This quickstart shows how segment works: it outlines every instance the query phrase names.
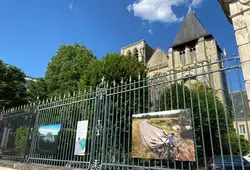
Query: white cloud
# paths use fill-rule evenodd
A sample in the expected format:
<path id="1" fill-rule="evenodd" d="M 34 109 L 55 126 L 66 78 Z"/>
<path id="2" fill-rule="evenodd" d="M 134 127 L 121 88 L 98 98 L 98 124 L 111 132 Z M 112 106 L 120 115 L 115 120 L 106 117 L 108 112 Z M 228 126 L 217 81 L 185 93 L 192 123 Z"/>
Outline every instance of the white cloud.
<path id="1" fill-rule="evenodd" d="M 200 6 L 203 0 L 192 0 L 191 4 L 191 8 L 192 7 L 196 8 Z"/>
<path id="2" fill-rule="evenodd" d="M 150 21 L 151 22 L 155 21 L 159 21 L 163 22 L 168 23 L 178 22 L 182 20 L 182 17 L 177 17 L 177 16 L 173 11 L 172 7 L 174 6 L 178 6 L 184 4 L 185 4 L 185 0 L 141 0 L 134 2 L 135 3 L 129 5 L 127 8 L 128 11 L 132 11 L 133 9 L 134 14 L 136 17 L 140 17 L 141 19 Z"/>
<path id="3" fill-rule="evenodd" d="M 128 11 L 130 12 L 132 9 L 132 5 L 128 5 L 127 8 Z"/>
<path id="4" fill-rule="evenodd" d="M 135 17 L 139 17 L 143 20 L 147 20 L 150 22 L 158 21 L 166 23 L 170 23 L 179 22 L 183 20 L 183 17 L 179 16 L 178 17 L 174 11 L 173 12 L 173 7 L 176 7 L 184 5 L 190 5 L 193 7 L 197 7 L 201 4 L 203 0 L 138 0 L 134 2 L 134 3 L 127 6 L 127 10 L 130 12 L 133 11 Z"/>
<path id="5" fill-rule="evenodd" d="M 150 29 L 149 28 L 148 33 L 152 35 L 153 33 L 152 29 Z"/>
<path id="6" fill-rule="evenodd" d="M 73 8 L 73 4 L 69 4 L 69 7 L 72 11 Z"/>

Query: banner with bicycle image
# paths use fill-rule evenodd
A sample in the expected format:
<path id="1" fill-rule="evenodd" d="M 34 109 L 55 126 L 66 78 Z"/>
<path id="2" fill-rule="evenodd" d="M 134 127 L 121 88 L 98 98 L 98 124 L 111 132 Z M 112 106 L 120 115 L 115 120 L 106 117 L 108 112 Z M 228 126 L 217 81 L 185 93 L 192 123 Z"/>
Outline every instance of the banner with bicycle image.
<path id="1" fill-rule="evenodd" d="M 190 109 L 184 110 L 176 110 L 157 112 L 148 113 L 140 114 L 136 114 L 132 116 L 132 154 L 133 158 L 161 159 L 172 159 L 178 161 L 186 161 L 195 162 L 195 154 L 192 123 Z"/>

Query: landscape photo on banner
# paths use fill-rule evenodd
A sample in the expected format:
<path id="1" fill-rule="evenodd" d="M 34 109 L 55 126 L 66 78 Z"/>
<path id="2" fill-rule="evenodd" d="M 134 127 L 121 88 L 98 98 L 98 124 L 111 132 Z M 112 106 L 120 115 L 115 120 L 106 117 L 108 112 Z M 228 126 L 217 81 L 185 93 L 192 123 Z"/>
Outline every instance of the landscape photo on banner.
<path id="1" fill-rule="evenodd" d="M 51 124 L 49 125 L 44 125 L 39 127 L 38 132 L 38 140 L 36 148 L 36 152 L 38 153 L 47 154 L 56 154 L 58 146 L 58 141 L 59 135 L 61 128 L 61 124 Z"/>
<path id="2" fill-rule="evenodd" d="M 132 115 L 132 157 L 135 158 L 158 159 L 170 159 L 178 161 L 186 161 L 195 162 L 195 153 L 194 144 L 192 122 L 189 108 L 185 110 L 176 110 L 157 112 L 138 114 Z"/>
<path id="3" fill-rule="evenodd" d="M 76 138 L 75 143 L 75 150 L 74 155 L 85 155 L 86 147 L 87 136 L 88 126 L 88 121 L 86 120 L 82 121 L 78 121 L 77 126 Z"/>

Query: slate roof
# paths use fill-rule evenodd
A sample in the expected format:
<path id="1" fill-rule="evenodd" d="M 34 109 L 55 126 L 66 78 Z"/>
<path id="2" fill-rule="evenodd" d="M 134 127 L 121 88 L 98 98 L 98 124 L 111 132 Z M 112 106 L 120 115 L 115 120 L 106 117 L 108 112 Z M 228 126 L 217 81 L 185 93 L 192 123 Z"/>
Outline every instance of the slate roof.
<path id="1" fill-rule="evenodd" d="M 201 24 L 200 22 L 194 13 L 191 8 L 190 8 L 187 14 L 179 31 L 171 47 L 175 47 L 182 44 L 195 40 L 202 37 L 208 36 L 210 35 Z"/>

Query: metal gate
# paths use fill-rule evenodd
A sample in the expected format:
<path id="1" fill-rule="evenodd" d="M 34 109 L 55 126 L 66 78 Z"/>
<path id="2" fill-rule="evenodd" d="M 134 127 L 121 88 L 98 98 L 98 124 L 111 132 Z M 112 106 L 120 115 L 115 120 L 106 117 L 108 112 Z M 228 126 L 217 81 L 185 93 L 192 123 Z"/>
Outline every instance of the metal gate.
<path id="1" fill-rule="evenodd" d="M 30 135 L 34 125 L 36 116 L 36 108 L 33 106 L 27 106 L 27 104 L 25 108 L 13 109 L 4 112 L 0 117 L 0 137 L 1 141 L 0 146 L 0 157 L 3 159 L 8 159 L 24 161 L 26 159 L 29 152 L 29 145 L 31 141 Z"/>
<path id="2" fill-rule="evenodd" d="M 32 142 L 29 157 L 29 162 L 40 164 L 44 164 L 70 167 L 85 168 L 89 167 L 89 163 L 91 158 L 91 150 L 92 146 L 91 142 L 94 136 L 93 137 L 92 131 L 94 131 L 92 127 L 96 123 L 93 119 L 96 107 L 96 96 L 97 92 L 91 91 L 83 94 L 75 94 L 71 96 L 66 97 L 66 96 L 55 99 L 41 103 L 38 105 L 36 121 L 32 138 Z M 52 124 L 60 124 L 61 128 L 58 137 L 58 147 L 54 153 L 44 151 L 44 152 L 37 150 L 39 143 L 39 136 L 38 131 L 41 126 L 51 125 Z M 77 121 L 88 120 L 88 130 L 85 155 L 81 156 L 74 155 L 74 149 L 76 141 L 76 137 Z"/>
<path id="3" fill-rule="evenodd" d="M 213 168 L 215 161 L 220 160 L 220 169 L 224 169 L 229 166 L 233 169 L 240 167 L 244 169 L 245 161 L 242 156 L 250 151 L 249 138 L 249 129 L 248 125 L 250 112 L 247 98 L 245 98 L 244 83 L 239 57 L 233 57 L 214 62 L 205 61 L 163 74 L 158 74 L 151 78 L 145 78 L 141 79 L 139 75 L 137 80 L 130 80 L 118 82 L 107 82 L 103 81 L 96 89 L 57 98 L 41 102 L 37 106 L 37 114 L 34 128 L 32 138 L 28 161 L 33 163 L 72 167 L 77 168 L 88 169 L 204 169 Z M 142 136 L 141 120 L 134 121 L 134 117 L 139 114 L 145 114 L 152 126 L 163 129 L 169 135 L 171 130 L 176 133 L 176 145 L 168 156 L 164 158 L 157 156 L 157 152 L 145 144 Z M 180 140 L 181 129 L 176 126 L 172 126 L 172 122 L 179 122 L 165 120 L 166 126 L 156 119 L 151 119 L 148 114 L 174 110 L 189 110 L 191 117 L 191 124 L 189 128 L 192 132 L 191 138 L 186 137 L 191 144 L 187 144 L 184 140 Z M 58 145 L 54 153 L 50 152 L 41 153 L 38 149 L 41 143 L 39 145 L 40 135 L 39 128 L 48 125 L 60 125 L 61 128 L 58 134 Z M 74 155 L 76 139 L 77 122 L 83 120 L 88 120 L 88 128 L 85 155 Z M 186 161 L 189 156 L 194 157 L 194 161 Z M 135 146 L 140 146 L 139 149 Z"/>

